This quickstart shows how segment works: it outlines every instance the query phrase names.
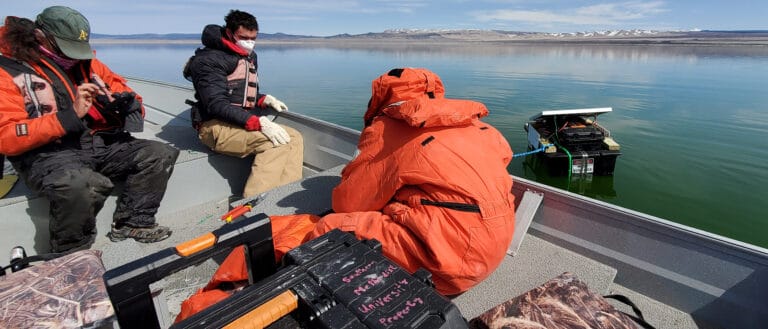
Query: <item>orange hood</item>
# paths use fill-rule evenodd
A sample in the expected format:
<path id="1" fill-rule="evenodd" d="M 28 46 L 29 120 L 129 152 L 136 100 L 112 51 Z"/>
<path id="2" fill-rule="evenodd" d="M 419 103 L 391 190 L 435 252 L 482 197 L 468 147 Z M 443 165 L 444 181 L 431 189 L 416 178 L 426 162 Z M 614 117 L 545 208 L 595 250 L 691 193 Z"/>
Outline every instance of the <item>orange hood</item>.
<path id="1" fill-rule="evenodd" d="M 439 76 L 429 70 L 420 68 L 405 68 L 403 69 L 393 69 L 372 81 L 372 96 L 368 104 L 367 110 L 364 116 L 365 127 L 369 125 L 375 116 L 380 115 L 383 108 L 398 102 L 419 99 L 427 99 L 431 98 L 436 99 L 444 98 L 445 90 L 442 82 Z"/>

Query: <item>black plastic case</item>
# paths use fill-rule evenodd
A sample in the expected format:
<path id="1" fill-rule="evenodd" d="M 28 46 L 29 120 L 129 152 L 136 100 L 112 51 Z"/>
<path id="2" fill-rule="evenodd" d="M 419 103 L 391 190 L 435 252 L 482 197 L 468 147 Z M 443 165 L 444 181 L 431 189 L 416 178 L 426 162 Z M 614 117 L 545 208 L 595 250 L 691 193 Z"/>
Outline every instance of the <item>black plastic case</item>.
<path id="1" fill-rule="evenodd" d="M 421 269 L 412 275 L 382 255 L 380 243 L 375 240 L 359 241 L 353 235 L 338 230 L 334 230 L 292 250 L 285 255 L 281 268 L 273 275 L 232 295 L 227 299 L 173 326 L 172 328 L 221 328 L 242 317 L 279 294 L 290 291 L 298 297 L 298 307 L 289 313 L 295 324 L 308 328 L 467 328 L 467 323 L 455 305 L 445 297 L 436 292 L 432 286 L 429 272 Z"/>

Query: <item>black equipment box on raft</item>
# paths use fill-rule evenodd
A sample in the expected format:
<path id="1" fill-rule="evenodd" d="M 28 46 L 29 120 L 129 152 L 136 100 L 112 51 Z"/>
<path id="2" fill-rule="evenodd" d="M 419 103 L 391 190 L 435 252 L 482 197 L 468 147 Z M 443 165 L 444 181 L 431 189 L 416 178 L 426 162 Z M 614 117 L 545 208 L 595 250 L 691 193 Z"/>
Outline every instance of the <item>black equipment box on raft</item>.
<path id="1" fill-rule="evenodd" d="M 249 269 L 249 282 L 254 282 L 275 273 L 277 266 L 274 262 L 274 253 L 270 220 L 265 214 L 259 214 L 245 220 L 241 220 L 230 223 L 214 231 L 176 246 L 165 249 L 153 254 L 107 271 L 104 275 L 104 282 L 121 328 L 160 328 L 156 310 L 154 306 L 150 289 L 151 284 L 185 268 L 199 264 L 209 259 L 229 254 L 234 247 L 246 246 L 246 264 Z"/>
<path id="2" fill-rule="evenodd" d="M 373 240 L 359 241 L 351 234 L 337 230 L 333 230 L 290 251 L 284 256 L 282 265 L 274 275 L 247 287 L 226 299 L 176 324 L 172 328 L 187 328 L 256 327 L 265 326 L 287 315 L 295 321 L 294 325 L 309 328 L 467 328 L 467 323 L 453 303 L 435 291 L 431 282 L 431 273 L 421 269 L 412 275 L 382 255 L 380 242 Z M 276 307 L 273 302 L 289 295 L 287 302 Z"/>
<path id="3" fill-rule="evenodd" d="M 560 144 L 564 147 L 568 148 L 570 152 L 587 151 L 594 151 L 601 150 L 604 137 L 603 131 L 595 127 L 579 127 L 577 128 L 564 128 L 559 131 L 557 135 Z"/>
<path id="4" fill-rule="evenodd" d="M 603 113 L 611 112 L 612 108 L 594 108 L 590 109 L 556 110 L 544 111 L 530 118 L 525 127 L 527 134 L 529 149 L 537 151 L 535 156 L 542 161 L 550 176 L 559 176 L 569 174 L 576 176 L 588 175 L 607 176 L 613 175 L 617 157 L 621 155 L 620 146 L 613 138 L 609 130 L 597 123 L 597 116 Z"/>

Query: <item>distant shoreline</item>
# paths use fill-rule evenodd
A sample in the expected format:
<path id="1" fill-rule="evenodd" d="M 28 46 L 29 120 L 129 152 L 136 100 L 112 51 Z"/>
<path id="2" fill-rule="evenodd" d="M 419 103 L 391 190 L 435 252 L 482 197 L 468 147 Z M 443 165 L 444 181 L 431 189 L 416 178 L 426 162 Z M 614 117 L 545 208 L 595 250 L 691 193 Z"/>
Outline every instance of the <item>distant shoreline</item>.
<path id="1" fill-rule="evenodd" d="M 706 38 L 690 37 L 623 37 L 619 38 L 601 37 L 586 38 L 574 37 L 546 38 L 541 37 L 531 38 L 502 39 L 462 38 L 451 39 L 445 38 L 426 39 L 404 38 L 368 38 L 362 37 L 306 38 L 294 38 L 282 39 L 278 38 L 260 39 L 257 43 L 264 44 L 295 45 L 362 45 L 382 45 L 395 43 L 400 44 L 444 45 L 461 44 L 508 45 L 521 44 L 547 44 L 570 45 L 656 45 L 731 46 L 763 46 L 768 47 L 768 36 L 740 36 L 738 37 L 710 37 Z M 91 44 L 157 44 L 196 45 L 200 44 L 200 39 L 167 39 L 91 38 Z"/>

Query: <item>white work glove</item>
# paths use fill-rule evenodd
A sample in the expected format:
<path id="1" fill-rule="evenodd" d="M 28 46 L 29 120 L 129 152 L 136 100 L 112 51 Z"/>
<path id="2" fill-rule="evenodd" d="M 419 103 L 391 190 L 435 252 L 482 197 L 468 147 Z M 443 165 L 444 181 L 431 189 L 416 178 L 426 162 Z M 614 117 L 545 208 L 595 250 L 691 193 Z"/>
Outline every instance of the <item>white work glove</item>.
<path id="1" fill-rule="evenodd" d="M 261 126 L 261 132 L 276 146 L 286 144 L 290 141 L 290 137 L 284 128 L 273 122 L 266 117 L 262 116 L 258 118 Z"/>
<path id="2" fill-rule="evenodd" d="M 264 97 L 264 99 L 263 104 L 272 108 L 278 112 L 288 111 L 288 107 L 284 103 L 273 96 L 268 94 Z"/>

